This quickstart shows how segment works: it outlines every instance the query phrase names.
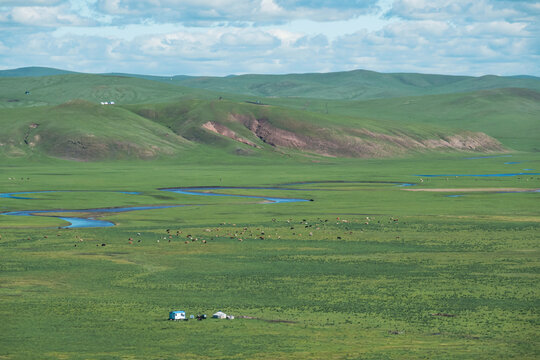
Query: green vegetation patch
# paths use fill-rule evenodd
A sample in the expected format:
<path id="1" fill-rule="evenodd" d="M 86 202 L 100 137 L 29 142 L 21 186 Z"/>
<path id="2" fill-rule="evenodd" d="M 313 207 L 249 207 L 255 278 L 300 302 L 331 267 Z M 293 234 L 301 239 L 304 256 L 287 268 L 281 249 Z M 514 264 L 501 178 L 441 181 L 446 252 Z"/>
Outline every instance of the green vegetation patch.
<path id="1" fill-rule="evenodd" d="M 538 178 L 434 178 L 421 182 L 412 173 L 450 171 L 503 172 L 506 158 L 475 160 L 451 157 L 416 160 L 336 160 L 331 164 L 280 163 L 257 165 L 247 159 L 234 165 L 155 162 L 65 163 L 57 160 L 44 164 L 2 166 L 1 187 L 11 192 L 65 188 L 93 191 L 29 194 L 33 199 L 0 198 L 2 210 L 70 208 L 199 202 L 206 205 L 101 215 L 118 225 L 108 228 L 57 229 L 65 223 L 56 218 L 1 216 L 0 311 L 0 355 L 9 358 L 45 357 L 90 358 L 373 358 L 536 358 L 539 350 L 536 344 L 539 270 L 537 193 L 481 193 L 451 199 L 440 193 L 406 191 L 398 183 L 415 182 L 416 188 L 539 187 Z M 262 205 L 253 199 L 222 197 L 198 197 L 157 191 L 157 187 L 212 186 L 281 186 L 292 190 L 230 189 L 220 191 L 228 194 L 312 198 L 313 202 Z M 211 314 L 219 310 L 236 316 L 236 320 L 166 321 L 171 310 L 185 310 L 188 315 Z M 108 190 L 141 191 L 139 195 L 112 193 Z M 538 160 L 531 154 L 525 160 L 534 165 Z"/>

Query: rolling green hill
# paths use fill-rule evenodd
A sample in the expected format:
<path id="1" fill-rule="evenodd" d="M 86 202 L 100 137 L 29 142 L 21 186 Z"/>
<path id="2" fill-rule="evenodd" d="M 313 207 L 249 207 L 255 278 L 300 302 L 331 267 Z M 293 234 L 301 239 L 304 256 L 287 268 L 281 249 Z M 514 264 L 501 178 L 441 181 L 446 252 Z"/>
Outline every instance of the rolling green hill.
<path id="1" fill-rule="evenodd" d="M 398 156 L 409 153 L 436 151 L 471 151 L 484 152 L 504 150 L 497 141 L 483 134 L 446 129 L 433 125 L 426 126 L 404 125 L 390 121 L 371 121 L 363 119 L 314 113 L 275 106 L 260 105 L 221 100 L 186 100 L 169 103 L 121 106 L 115 105 L 101 105 L 81 100 L 76 100 L 55 106 L 6 109 L 0 111 L 0 127 L 4 130 L 0 136 L 0 148 L 5 155 L 12 157 L 34 155 L 43 155 L 74 160 L 147 159 L 163 156 L 183 156 L 188 151 L 195 152 L 210 148 L 217 149 L 228 155 L 347 157 L 376 158 Z"/>
<path id="2" fill-rule="evenodd" d="M 527 89 L 513 88 L 508 88 L 465 93 L 397 98 L 391 99 L 350 102 L 333 102 L 328 105 L 330 113 L 384 120 L 390 120 L 405 124 L 433 124 L 458 129 L 466 129 L 472 131 L 481 131 L 500 140 L 506 146 L 515 150 L 540 152 L 540 92 Z M 311 110 L 326 111 L 325 107 L 321 103 L 312 105 Z"/>
<path id="3" fill-rule="evenodd" d="M 453 93 L 489 89 L 515 87 L 540 90 L 540 78 L 526 78 L 489 76 L 475 77 L 400 73 L 388 74 L 362 70 L 355 71 L 319 74 L 261 75 L 246 75 L 220 78 L 214 77 L 202 77 L 183 79 L 179 79 L 177 83 L 184 86 L 224 92 L 236 93 L 266 97 L 291 97 L 356 100 Z"/>
<path id="4" fill-rule="evenodd" d="M 404 125 L 391 121 L 372 121 L 364 119 L 313 113 L 273 106 L 239 103 L 228 101 L 187 101 L 180 104 L 141 105 L 132 107 L 138 114 L 160 123 L 170 128 L 178 134 L 193 141 L 211 144 L 233 141 L 237 144 L 243 144 L 244 151 L 249 152 L 254 148 L 276 150 L 291 149 L 325 156 L 366 157 L 387 157 L 410 151 L 449 150 L 487 151 L 502 150 L 497 142 L 481 134 L 475 134 L 441 128 L 434 125 L 426 126 Z"/>
<path id="5" fill-rule="evenodd" d="M 191 76 L 180 75 L 172 76 L 155 76 L 114 73 L 107 75 L 145 79 L 169 84 L 233 94 L 240 94 L 258 97 L 293 97 L 327 99 L 361 100 L 398 97 L 456 93 L 501 88 L 524 88 L 540 91 L 540 79 L 532 76 L 511 76 L 507 77 L 488 75 L 479 77 L 424 74 L 414 73 L 381 73 L 364 70 L 354 70 L 345 72 L 274 75 L 245 75 L 221 77 Z M 66 71 L 47 68 L 22 68 L 11 70 L 0 71 L 0 77 L 58 75 Z"/>
<path id="6" fill-rule="evenodd" d="M 44 67 L 25 67 L 21 68 L 5 70 L 0 70 L 0 77 L 30 77 L 51 76 L 56 75 L 75 74 L 76 72 L 52 68 Z"/>
<path id="7" fill-rule="evenodd" d="M 366 100 L 341 100 L 289 97 L 258 97 L 179 86 L 186 78 L 160 79 L 112 75 L 65 74 L 61 75 L 24 77 L 0 76 L 0 124 L 4 131 L 0 134 L 1 150 L 6 156 L 49 156 L 82 160 L 95 160 L 125 158 L 153 158 L 161 156 L 184 156 L 188 150 L 193 154 L 199 151 L 221 151 L 230 155 L 270 156 L 385 157 L 434 151 L 467 151 L 488 152 L 509 150 L 538 151 L 539 144 L 540 92 L 524 88 L 507 88 L 461 93 Z M 403 91 L 407 85 L 421 90 L 472 88 L 476 86 L 496 86 L 505 81 L 537 83 L 537 79 L 488 77 L 476 78 L 410 74 L 380 74 L 372 72 L 357 71 L 350 73 L 292 75 L 288 79 L 310 80 L 313 85 L 296 94 L 323 93 L 316 84 L 328 80 L 329 85 L 343 83 L 342 91 L 355 86 L 355 75 L 370 79 L 374 83 L 384 75 L 387 92 L 393 87 L 388 84 L 399 82 Z M 229 80 L 263 78 L 280 79 L 280 76 L 247 76 L 224 79 Z M 371 93 L 385 87 L 380 83 L 378 88 L 365 87 Z M 98 105 L 104 101 L 114 101 L 116 105 Z M 284 90 L 277 81 L 275 91 Z M 502 141 L 502 146 L 491 137 Z"/>
<path id="8" fill-rule="evenodd" d="M 195 89 L 132 77 L 83 74 L 68 74 L 64 75 L 29 77 L 0 77 L 0 107 L 23 107 L 61 104 L 76 99 L 82 99 L 95 103 L 99 103 L 103 101 L 114 101 L 118 104 L 127 104 L 149 102 L 165 102 L 185 97 L 191 98 L 196 97 L 208 98 L 219 96 L 210 91 Z"/>
<path id="9" fill-rule="evenodd" d="M 0 110 L 0 152 L 9 157 L 48 156 L 80 161 L 136 158 L 145 159 L 175 155 L 192 147 L 189 141 L 175 134 L 168 129 L 119 107 L 97 105 L 81 100 L 74 100 L 58 106 L 33 108 L 11 109 Z"/>

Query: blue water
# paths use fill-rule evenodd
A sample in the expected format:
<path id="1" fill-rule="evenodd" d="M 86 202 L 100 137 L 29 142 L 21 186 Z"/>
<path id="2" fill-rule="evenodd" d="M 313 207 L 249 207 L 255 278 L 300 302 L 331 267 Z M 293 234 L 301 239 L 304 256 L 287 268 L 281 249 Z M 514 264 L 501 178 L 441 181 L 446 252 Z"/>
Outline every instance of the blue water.
<path id="1" fill-rule="evenodd" d="M 209 196 L 232 197 L 250 198 L 259 199 L 263 199 L 275 203 L 305 202 L 310 200 L 303 199 L 287 198 L 280 198 L 261 196 L 242 195 L 228 194 L 224 194 L 209 192 L 204 191 L 211 190 L 238 189 L 252 189 L 275 190 L 297 190 L 295 189 L 290 189 L 271 187 L 206 187 L 202 188 L 179 188 L 159 189 L 165 191 L 188 195 Z"/>
<path id="2" fill-rule="evenodd" d="M 506 162 L 503 164 L 520 164 L 521 162 L 514 161 L 512 162 Z"/>
<path id="3" fill-rule="evenodd" d="M 57 192 L 55 191 L 32 191 L 30 192 L 20 192 L 4 193 L 0 193 L 0 198 L 4 198 L 23 199 L 33 199 L 29 197 L 27 197 L 15 196 L 18 195 L 30 194 L 39 193 L 44 193 Z"/>
<path id="4" fill-rule="evenodd" d="M 463 197 L 465 195 L 446 195 L 446 197 L 455 198 L 459 197 Z"/>
<path id="5" fill-rule="evenodd" d="M 104 227 L 111 227 L 116 225 L 111 222 L 103 220 L 99 220 L 90 218 L 64 217 L 57 217 L 70 223 L 71 224 L 62 228 L 83 228 Z"/>
<path id="6" fill-rule="evenodd" d="M 71 213 L 75 212 L 90 213 L 114 213 L 131 211 L 144 210 L 158 209 L 176 207 L 185 206 L 183 205 L 169 205 L 165 206 L 144 206 L 132 207 L 110 208 L 85 209 L 55 210 L 31 210 L 7 212 L 1 215 L 22 216 L 35 216 L 39 214 L 56 213 Z M 59 216 L 49 216 L 63 219 L 71 224 L 62 228 L 79 228 L 83 227 L 87 228 L 92 227 L 108 227 L 116 225 L 111 222 L 103 220 L 99 220 L 91 218 L 65 217 Z"/>
<path id="7" fill-rule="evenodd" d="M 500 174 L 451 174 L 429 175 L 415 175 L 413 176 L 428 177 L 509 177 L 513 176 L 532 175 L 540 175 L 540 173 L 502 173 Z"/>
<path id="8" fill-rule="evenodd" d="M 307 202 L 311 200 L 294 198 L 282 198 L 263 196 L 242 195 L 228 194 L 223 194 L 207 191 L 214 190 L 239 189 L 264 190 L 286 190 L 303 191 L 311 189 L 299 189 L 275 187 L 195 187 L 191 188 L 179 188 L 159 189 L 162 191 L 167 191 L 186 195 L 205 196 L 236 197 L 244 198 L 261 199 L 274 203 Z M 131 211 L 158 209 L 186 206 L 187 205 L 163 205 L 161 206 L 142 206 L 110 208 L 58 210 L 31 210 L 7 212 L 0 215 L 23 216 L 33 216 L 41 214 L 54 213 L 73 213 L 77 212 L 86 213 L 115 213 Z M 116 224 L 108 221 L 89 218 L 69 217 L 50 215 L 43 215 L 63 219 L 71 224 L 63 228 L 68 228 L 111 227 Z M 51 190 L 47 191 L 16 192 L 8 193 L 0 193 L 0 198 L 23 199 L 30 199 L 32 198 L 17 195 L 58 192 L 72 192 L 69 190 Z M 431 177 L 472 176 L 488 177 L 497 176 L 540 175 L 540 173 L 511 173 L 509 174 L 493 174 L 471 175 L 416 175 L 414 176 Z M 134 195 L 140 194 L 139 192 L 129 191 L 110 191 L 113 192 Z M 413 183 L 390 183 L 399 186 L 413 186 L 418 185 Z M 448 195 L 448 197 L 460 197 L 464 195 Z M 535 190 L 535 192 L 540 192 L 540 190 Z"/>
<path id="9" fill-rule="evenodd" d="M 173 192 L 182 194 L 204 196 L 220 196 L 263 199 L 275 203 L 305 202 L 310 200 L 303 199 L 267 197 L 260 196 L 238 195 L 202 192 L 208 190 L 231 189 L 253 189 L 276 190 L 299 190 L 293 189 L 269 187 L 206 187 L 204 188 L 184 188 L 162 189 L 159 190 Z M 51 210 L 34 210 L 16 211 L 4 213 L 1 215 L 22 216 L 32 216 L 41 215 L 49 213 L 70 213 L 74 212 L 89 213 L 114 213 L 131 211 L 159 209 L 184 206 L 186 205 L 166 205 L 162 206 L 145 206 L 91 209 Z M 62 228 L 77 228 L 106 227 L 115 226 L 112 222 L 90 218 L 55 216 L 51 215 L 49 216 L 63 219 L 71 224 Z M 0 193 L 0 198 L 21 199 L 31 199 L 33 198 L 16 195 L 34 194 L 39 193 L 66 192 L 72 192 L 69 190 L 59 190 L 57 191 L 51 190 L 49 191 L 41 191 Z M 140 194 L 139 192 L 117 191 L 113 192 L 134 195 Z"/>
<path id="10" fill-rule="evenodd" d="M 16 195 L 34 194 L 41 193 L 65 192 L 108 192 L 106 191 L 88 191 L 66 190 L 49 190 L 47 191 L 32 191 L 20 192 L 4 193 L 0 193 L 0 198 L 24 199 L 34 199 L 30 197 L 21 197 Z M 110 192 L 134 195 L 140 194 L 140 192 L 126 191 L 110 191 Z"/>

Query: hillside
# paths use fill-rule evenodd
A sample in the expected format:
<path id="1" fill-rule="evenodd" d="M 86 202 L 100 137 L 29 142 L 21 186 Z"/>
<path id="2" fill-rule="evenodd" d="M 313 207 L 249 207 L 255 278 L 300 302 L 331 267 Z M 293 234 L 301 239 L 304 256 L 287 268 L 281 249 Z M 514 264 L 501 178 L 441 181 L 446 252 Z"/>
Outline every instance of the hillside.
<path id="1" fill-rule="evenodd" d="M 119 107 L 97 105 L 81 100 L 74 100 L 58 106 L 47 107 L 0 110 L 0 153 L 9 157 L 47 156 L 66 159 L 83 161 L 115 159 L 148 159 L 163 156 L 171 156 L 191 148 L 190 142 L 172 132 L 168 129 Z"/>
<path id="2" fill-rule="evenodd" d="M 165 102 L 185 97 L 191 98 L 196 97 L 208 98 L 219 96 L 210 91 L 186 88 L 181 86 L 166 84 L 150 80 L 130 77 L 83 74 L 68 74 L 64 75 L 27 77 L 0 77 L 0 108 L 21 107 L 51 105 L 58 105 L 74 99 L 81 99 L 98 104 L 103 101 L 114 101 L 118 104 L 128 104 L 150 102 Z"/>
<path id="3" fill-rule="evenodd" d="M 497 141 L 484 134 L 445 129 L 437 126 L 427 126 L 403 125 L 392 121 L 377 122 L 356 118 L 319 114 L 273 106 L 259 105 L 220 100 L 183 100 L 172 103 L 118 106 L 114 105 L 98 105 L 82 100 L 75 100 L 56 106 L 5 109 L 0 111 L 0 126 L 4 130 L 0 136 L 0 148 L 3 154 L 10 157 L 22 157 L 43 155 L 60 158 L 85 161 L 115 159 L 150 159 L 162 156 L 175 157 L 208 149 L 219 150 L 223 155 L 348 157 L 377 158 L 399 156 L 421 152 L 444 151 L 464 151 L 487 152 L 504 150 Z"/>
<path id="4" fill-rule="evenodd" d="M 44 67 L 25 67 L 21 68 L 5 70 L 0 70 L 0 77 L 30 77 L 51 76 L 56 75 L 75 74 L 76 72 L 52 68 Z"/>
<path id="5" fill-rule="evenodd" d="M 540 78 L 529 76 L 502 76 L 488 75 L 479 77 L 424 74 L 414 73 L 381 73 L 364 70 L 355 70 L 344 72 L 274 75 L 245 75 L 221 77 L 193 76 L 178 75 L 172 76 L 156 76 L 118 73 L 102 74 L 105 76 L 140 79 L 198 89 L 210 90 L 216 92 L 247 95 L 257 97 L 293 97 L 325 99 L 363 100 L 399 97 L 457 93 L 502 88 L 522 88 L 540 91 Z M 46 68 L 23 68 L 19 69 L 0 71 L 0 77 L 43 76 L 69 73 L 63 70 Z"/>
<path id="6" fill-rule="evenodd" d="M 231 102 L 219 101 L 185 101 L 180 103 L 152 105 L 140 105 L 127 107 L 139 115 L 168 127 L 179 135 L 192 141 L 214 146 L 234 147 L 239 154 L 254 154 L 266 150 L 282 152 L 294 151 L 332 157 L 364 157 L 368 158 L 397 156 L 408 152 L 427 151 L 499 151 L 503 149 L 497 141 L 483 134 L 449 130 L 435 126 L 426 126 L 402 125 L 396 122 L 377 122 L 359 118 L 339 117 L 271 106 Z"/>
<path id="7" fill-rule="evenodd" d="M 477 77 L 398 73 L 388 74 L 362 70 L 355 70 L 348 72 L 343 72 L 319 74 L 261 75 L 246 75 L 227 77 L 207 77 L 183 78 L 179 79 L 175 82 L 184 86 L 203 89 L 265 97 L 294 97 L 328 99 L 358 100 L 455 93 L 510 87 L 531 89 L 540 91 L 540 79 L 533 78 L 487 76 Z"/>
<path id="8" fill-rule="evenodd" d="M 540 107 L 540 92 L 523 88 L 508 88 L 449 94 L 365 100 L 338 100 L 291 97 L 257 97 L 185 87 L 163 81 L 114 75 L 64 74 L 49 76 L 19 77 L 0 77 L 0 125 L 4 131 L 0 134 L 0 151 L 7 156 L 48 156 L 81 160 L 99 160 L 125 158 L 147 158 L 184 156 L 188 150 L 193 155 L 200 151 L 220 152 L 231 155 L 268 156 L 306 156 L 378 158 L 436 151 L 463 151 L 490 152 L 511 149 L 538 152 Z M 495 77 L 473 78 L 439 76 L 413 77 L 402 76 L 400 82 L 423 89 L 471 87 L 480 80 L 495 85 L 499 79 Z M 318 81 L 332 76 L 334 83 L 342 81 L 345 89 L 355 81 L 346 82 L 347 73 L 302 75 Z M 513 78 L 512 81 L 538 81 L 530 78 Z M 98 105 L 104 101 L 114 101 L 115 105 Z M 366 72 L 375 79 L 382 74 Z M 180 83 L 179 77 L 168 82 Z"/>
<path id="9" fill-rule="evenodd" d="M 424 124 L 437 125 L 457 129 L 466 129 L 472 131 L 481 131 L 501 141 L 505 146 L 517 150 L 539 152 L 540 148 L 540 92 L 526 89 L 509 88 L 453 94 L 397 98 L 391 99 L 348 102 L 332 102 L 327 105 L 330 113 L 374 119 L 395 121 L 404 124 Z M 328 111 L 322 104 L 311 104 L 310 109 L 314 111 Z"/>

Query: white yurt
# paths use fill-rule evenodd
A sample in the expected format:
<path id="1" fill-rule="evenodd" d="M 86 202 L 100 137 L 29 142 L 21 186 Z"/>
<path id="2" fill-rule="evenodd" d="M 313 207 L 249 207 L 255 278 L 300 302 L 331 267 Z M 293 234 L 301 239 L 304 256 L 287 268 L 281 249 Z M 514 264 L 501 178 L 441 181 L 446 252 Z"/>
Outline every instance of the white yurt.
<path id="1" fill-rule="evenodd" d="M 226 319 L 227 315 L 224 313 L 220 311 L 219 311 L 215 313 L 214 313 L 212 317 L 214 318 L 221 319 Z"/>

